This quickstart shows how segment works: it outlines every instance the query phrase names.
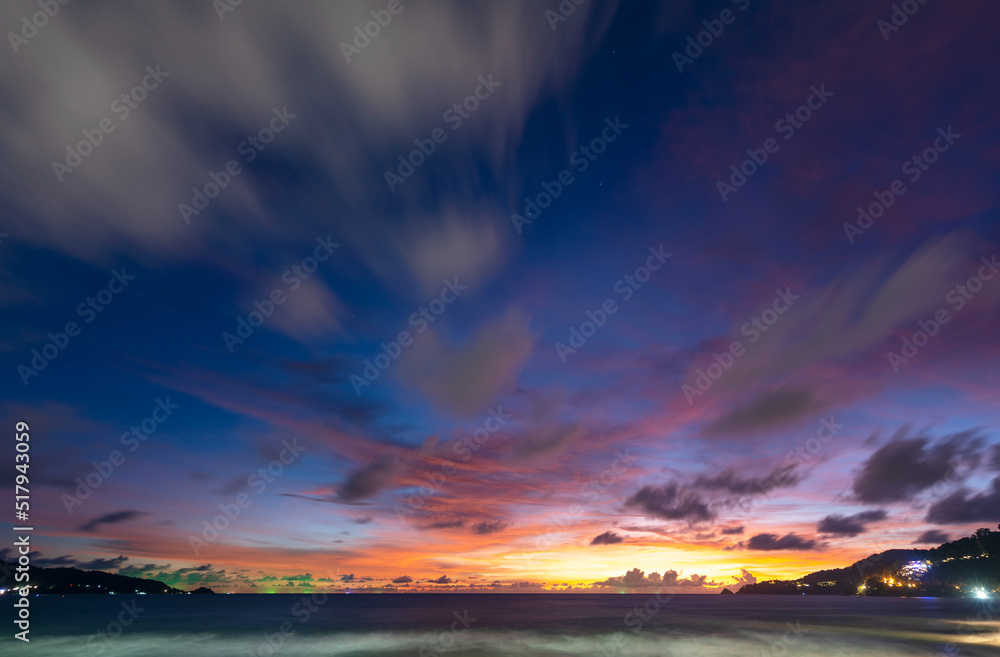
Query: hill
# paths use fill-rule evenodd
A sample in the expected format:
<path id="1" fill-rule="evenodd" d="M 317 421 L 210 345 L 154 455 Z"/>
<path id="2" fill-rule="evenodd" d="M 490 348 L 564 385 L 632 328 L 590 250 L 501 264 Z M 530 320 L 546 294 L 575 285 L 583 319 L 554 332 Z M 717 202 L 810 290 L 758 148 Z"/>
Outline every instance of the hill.
<path id="1" fill-rule="evenodd" d="M 49 568 L 28 566 L 29 582 L 16 582 L 14 578 L 16 563 L 0 560 L 0 588 L 15 588 L 27 584 L 33 586 L 36 593 L 64 594 L 134 594 L 138 593 L 153 594 L 179 594 L 185 592 L 158 581 L 107 573 L 102 571 L 86 571 L 71 567 Z"/>
<path id="2" fill-rule="evenodd" d="M 775 580 L 746 585 L 739 590 L 737 594 L 774 594 L 839 595 L 969 597 L 981 591 L 987 594 L 1000 589 L 1000 533 L 982 527 L 970 536 L 930 549 L 893 549 L 872 555 L 845 568 L 818 571 L 795 580 Z"/>

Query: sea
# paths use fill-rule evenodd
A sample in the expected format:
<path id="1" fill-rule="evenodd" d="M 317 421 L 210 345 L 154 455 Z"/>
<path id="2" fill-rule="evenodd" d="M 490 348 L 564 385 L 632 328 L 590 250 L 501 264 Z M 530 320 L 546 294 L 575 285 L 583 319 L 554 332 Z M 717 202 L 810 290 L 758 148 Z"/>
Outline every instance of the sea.
<path id="1" fill-rule="evenodd" d="M 0 642 L 0 655 L 44 657 L 271 657 L 505 656 L 698 657 L 750 657 L 778 655 L 877 657 L 924 655 L 1000 657 L 1000 605 L 996 600 L 759 595 L 577 594 L 303 594 L 215 595 L 39 595 L 31 599 L 29 643 L 17 640 L 12 596 L 0 596 L 4 629 Z"/>

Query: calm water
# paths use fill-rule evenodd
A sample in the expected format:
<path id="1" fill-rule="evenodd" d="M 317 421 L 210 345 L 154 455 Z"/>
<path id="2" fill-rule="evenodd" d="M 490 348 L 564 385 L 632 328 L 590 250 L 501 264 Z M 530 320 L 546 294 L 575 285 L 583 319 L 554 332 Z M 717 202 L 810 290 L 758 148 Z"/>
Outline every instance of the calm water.
<path id="1" fill-rule="evenodd" d="M 155 657 L 237 657 L 279 655 L 291 657 L 474 656 L 662 656 L 691 657 L 779 655 L 886 657 L 906 655 L 959 655 L 1000 657 L 1000 605 L 966 600 L 827 597 L 679 595 L 657 599 L 654 595 L 492 595 L 488 594 L 334 595 L 314 598 L 308 595 L 132 596 L 33 597 L 31 644 L 12 639 L 10 597 L 1 598 L 4 631 L 0 641 L 0 655 L 45 657 L 130 656 Z M 106 640 L 94 634 L 101 631 L 118 635 Z"/>

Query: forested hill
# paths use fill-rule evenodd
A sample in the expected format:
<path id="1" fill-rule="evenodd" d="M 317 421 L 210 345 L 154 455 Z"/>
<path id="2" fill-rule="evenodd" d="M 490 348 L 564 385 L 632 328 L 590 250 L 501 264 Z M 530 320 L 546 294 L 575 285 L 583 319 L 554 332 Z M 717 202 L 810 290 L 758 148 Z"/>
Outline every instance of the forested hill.
<path id="1" fill-rule="evenodd" d="M 970 536 L 930 549 L 893 549 L 872 555 L 845 568 L 818 571 L 795 580 L 775 580 L 746 585 L 736 593 L 744 594 L 868 595 L 881 596 L 973 596 L 979 594 L 996 595 L 1000 587 L 1000 532 L 982 528 Z"/>

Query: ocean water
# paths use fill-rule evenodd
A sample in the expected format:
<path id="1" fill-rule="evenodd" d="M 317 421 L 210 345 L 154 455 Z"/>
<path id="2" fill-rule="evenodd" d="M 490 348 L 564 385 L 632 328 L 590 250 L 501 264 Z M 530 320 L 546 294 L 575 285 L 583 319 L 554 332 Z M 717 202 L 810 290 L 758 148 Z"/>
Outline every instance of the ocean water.
<path id="1" fill-rule="evenodd" d="M 5 630 L 0 640 L 0 654 L 7 656 L 61 657 L 116 656 L 159 657 L 304 657 L 471 656 L 732 657 L 780 655 L 875 657 L 922 655 L 1000 656 L 1000 603 L 958 599 L 771 596 L 502 594 L 300 595 L 133 596 L 110 595 L 38 596 L 31 599 L 31 642 L 15 641 L 11 596 L 0 597 Z"/>

